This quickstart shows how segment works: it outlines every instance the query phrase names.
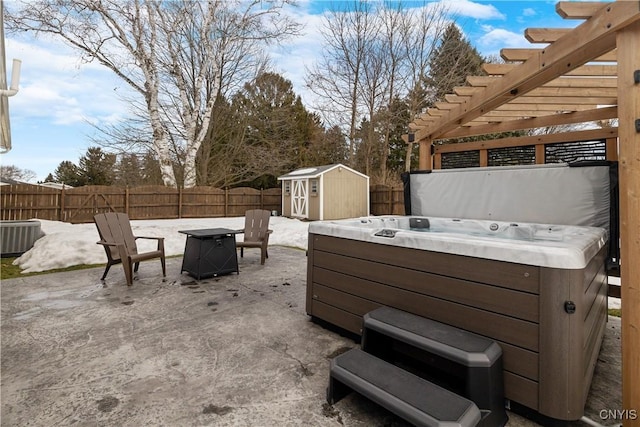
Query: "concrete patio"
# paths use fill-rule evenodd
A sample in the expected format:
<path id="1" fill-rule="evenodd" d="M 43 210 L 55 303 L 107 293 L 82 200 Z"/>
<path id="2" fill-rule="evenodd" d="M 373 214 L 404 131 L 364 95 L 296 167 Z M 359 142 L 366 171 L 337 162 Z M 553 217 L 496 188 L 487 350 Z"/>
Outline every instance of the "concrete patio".
<path id="1" fill-rule="evenodd" d="M 331 407 L 324 399 L 330 358 L 357 345 L 354 341 L 311 322 L 305 311 L 306 262 L 305 251 L 275 246 L 269 248 L 269 260 L 261 267 L 258 250 L 248 251 L 240 262 L 240 273 L 198 281 L 180 272 L 182 257 L 167 259 L 168 276 L 162 280 L 159 261 L 142 262 L 135 285 L 127 288 L 121 266 L 114 266 L 103 285 L 101 268 L 4 280 L 1 285 L 1 426 L 209 426 L 404 426 L 405 422 L 354 393 Z M 608 426 L 616 422 L 600 418 L 601 410 L 621 409 L 620 346 L 620 319 L 610 317 L 587 407 L 587 417 Z M 509 427 L 536 424 L 510 412 Z"/>

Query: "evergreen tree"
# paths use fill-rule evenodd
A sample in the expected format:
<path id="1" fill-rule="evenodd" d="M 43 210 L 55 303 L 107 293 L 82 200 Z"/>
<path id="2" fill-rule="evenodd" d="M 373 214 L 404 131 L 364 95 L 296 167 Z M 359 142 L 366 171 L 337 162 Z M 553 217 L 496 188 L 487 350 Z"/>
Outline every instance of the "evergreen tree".
<path id="1" fill-rule="evenodd" d="M 55 182 L 66 184 L 73 187 L 78 187 L 87 184 L 83 175 L 77 165 L 70 161 L 62 161 L 59 165 L 54 172 Z"/>
<path id="2" fill-rule="evenodd" d="M 457 26 L 452 23 L 447 28 L 442 37 L 439 45 L 434 51 L 430 58 L 429 65 L 429 72 L 425 79 L 427 106 L 431 106 L 436 102 L 444 100 L 444 95 L 452 93 L 455 86 L 466 86 L 466 76 L 476 76 L 485 74 L 482 68 L 482 63 L 487 62 L 468 41 L 464 39 Z M 511 136 L 523 135 L 523 131 L 516 131 L 480 136 L 441 140 L 436 143 L 443 144 L 473 141 Z"/>
<path id="3" fill-rule="evenodd" d="M 84 177 L 85 185 L 110 185 L 114 182 L 115 174 L 114 169 L 116 162 L 116 158 L 115 154 L 104 152 L 100 147 L 90 147 L 85 155 L 80 158 L 79 163 L 79 169 L 82 176 Z"/>
<path id="4" fill-rule="evenodd" d="M 203 142 L 196 161 L 198 185 L 208 185 L 218 187 L 225 187 L 229 185 L 229 179 L 233 176 L 232 171 L 242 150 L 242 145 L 237 142 L 242 140 L 242 135 L 244 131 L 241 118 L 233 111 L 230 104 L 221 94 L 216 98 L 212 112 L 212 116 L 206 137 Z"/>
<path id="5" fill-rule="evenodd" d="M 300 166 L 325 165 L 339 163 L 346 163 L 349 151 L 346 139 L 342 131 L 337 125 L 327 130 L 319 129 L 319 133 L 311 139 L 306 149 L 307 155 L 305 164 Z M 319 124 L 319 117 L 314 115 L 317 119 Z M 320 124 L 317 125 L 321 128 Z"/>
<path id="6" fill-rule="evenodd" d="M 405 166 L 407 154 L 408 146 L 401 137 L 406 133 L 406 125 L 410 120 L 410 114 L 409 107 L 406 102 L 397 97 L 393 101 L 390 106 L 391 113 L 395 119 L 393 123 L 394 125 L 390 132 L 389 139 L 389 151 L 387 161 L 387 166 L 391 179 L 399 180 L 400 174 L 406 170 L 411 170 Z M 418 156 L 414 154 L 410 154 L 409 159 L 411 169 L 416 169 L 418 165 Z"/>
<path id="7" fill-rule="evenodd" d="M 141 185 L 143 184 L 143 177 L 141 165 L 138 156 L 135 154 L 130 153 L 121 155 L 116 166 L 116 175 L 114 178 L 114 183 L 121 186 L 127 186 L 131 187 Z"/>
<path id="8" fill-rule="evenodd" d="M 319 133 L 319 122 L 305 109 L 300 97 L 294 93 L 292 83 L 276 73 L 266 73 L 259 75 L 253 82 L 245 84 L 243 91 L 237 94 L 232 101 L 233 108 L 243 127 L 244 145 L 246 149 L 243 166 L 246 171 L 247 182 L 251 182 L 255 186 L 277 185 L 275 177 L 305 164 L 308 160 L 307 149 L 312 141 Z M 259 181 L 254 180 L 266 176 Z"/>
<path id="9" fill-rule="evenodd" d="M 141 178 L 140 185 L 163 185 L 162 172 L 159 165 L 158 161 L 153 152 L 149 151 L 142 155 L 140 162 L 140 170 Z"/>
<path id="10" fill-rule="evenodd" d="M 428 78 L 423 75 L 420 82 L 419 80 L 415 86 L 410 89 L 406 97 L 406 103 L 408 107 L 409 113 L 412 118 L 421 113 L 429 106 L 430 91 L 425 85 Z"/>
<path id="11" fill-rule="evenodd" d="M 457 86 L 464 86 L 468 75 L 484 75 L 481 66 L 484 61 L 483 57 L 478 52 L 462 35 L 455 23 L 451 23 L 445 31 L 438 46 L 433 52 L 429 60 L 429 72 L 425 79 L 428 92 L 428 104 L 432 106 L 435 102 L 444 100 L 444 94 L 453 93 L 453 88 Z"/>

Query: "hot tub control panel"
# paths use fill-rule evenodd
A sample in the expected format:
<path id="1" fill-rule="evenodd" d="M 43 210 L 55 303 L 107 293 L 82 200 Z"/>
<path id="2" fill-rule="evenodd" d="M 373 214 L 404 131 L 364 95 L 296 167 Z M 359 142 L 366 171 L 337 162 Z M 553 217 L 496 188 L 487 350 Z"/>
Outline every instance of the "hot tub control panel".
<path id="1" fill-rule="evenodd" d="M 397 230 L 389 229 L 383 229 L 376 233 L 375 232 L 375 236 L 382 237 L 390 238 L 394 238 L 396 234 Z"/>

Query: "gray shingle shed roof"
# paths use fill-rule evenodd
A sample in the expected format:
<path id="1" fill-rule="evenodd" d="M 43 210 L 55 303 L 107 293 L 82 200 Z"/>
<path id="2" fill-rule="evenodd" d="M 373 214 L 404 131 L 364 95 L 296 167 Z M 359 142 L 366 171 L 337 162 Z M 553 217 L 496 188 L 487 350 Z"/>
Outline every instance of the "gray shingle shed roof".
<path id="1" fill-rule="evenodd" d="M 279 177 L 278 176 L 278 180 L 303 179 L 316 178 L 325 173 L 336 168 L 341 167 L 350 171 L 365 178 L 369 178 L 367 176 L 353 169 L 339 163 L 335 164 L 321 166 L 307 167 L 297 169 Z"/>

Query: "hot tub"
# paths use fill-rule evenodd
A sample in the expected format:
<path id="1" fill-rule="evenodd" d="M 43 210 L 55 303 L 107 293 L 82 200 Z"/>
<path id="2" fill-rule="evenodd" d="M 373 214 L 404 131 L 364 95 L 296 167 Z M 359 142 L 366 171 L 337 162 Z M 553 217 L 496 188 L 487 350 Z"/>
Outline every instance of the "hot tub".
<path id="1" fill-rule="evenodd" d="M 576 420 L 582 416 L 607 317 L 607 279 L 604 267 L 607 248 L 607 233 L 603 228 L 442 218 L 384 216 L 326 222 L 314 222 L 309 225 L 308 275 L 306 309 L 309 315 L 357 334 L 361 333 L 362 315 L 382 305 L 390 306 L 490 337 L 502 346 L 504 362 L 505 393 L 507 399 L 548 417 L 564 420 Z"/>

